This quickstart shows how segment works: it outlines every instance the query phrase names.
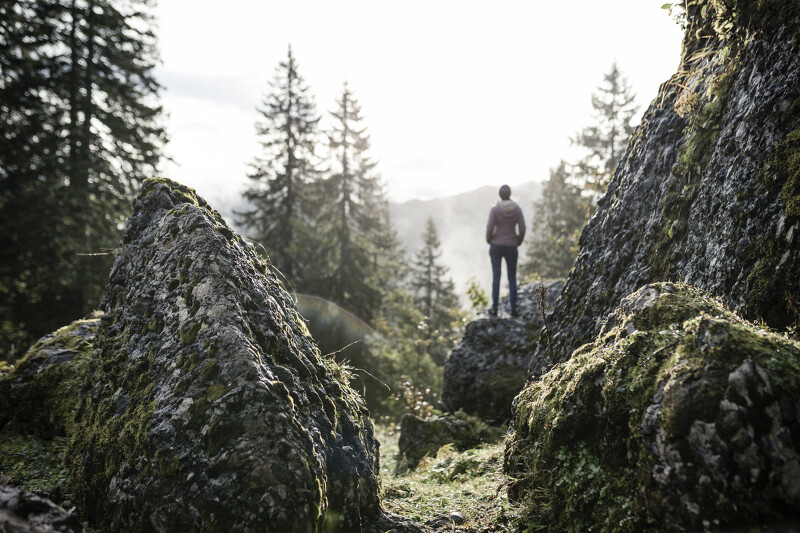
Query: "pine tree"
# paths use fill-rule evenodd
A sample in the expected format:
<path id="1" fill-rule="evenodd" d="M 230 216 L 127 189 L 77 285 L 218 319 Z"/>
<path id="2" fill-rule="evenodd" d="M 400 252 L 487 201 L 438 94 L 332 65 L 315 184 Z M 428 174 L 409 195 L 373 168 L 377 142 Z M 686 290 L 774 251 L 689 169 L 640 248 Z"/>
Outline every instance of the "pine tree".
<path id="1" fill-rule="evenodd" d="M 334 125 L 328 137 L 331 160 L 331 174 L 321 183 L 322 203 L 316 231 L 324 243 L 319 254 L 317 285 L 312 289 L 315 294 L 319 294 L 350 310 L 369 323 L 379 311 L 382 296 L 376 272 L 379 262 L 378 236 L 383 232 L 388 220 L 388 211 L 382 184 L 375 170 L 376 164 L 369 156 L 370 143 L 358 101 L 345 82 L 342 94 L 337 103 L 338 109 L 332 113 Z"/>
<path id="2" fill-rule="evenodd" d="M 577 164 L 580 178 L 584 181 L 586 190 L 593 191 L 595 199 L 605 193 L 609 182 L 626 148 L 629 139 L 634 129 L 631 121 L 638 109 L 634 102 L 635 96 L 627 80 L 614 62 L 608 74 L 604 75 L 603 84 L 597 88 L 597 92 L 592 94 L 592 102 L 594 123 L 578 132 L 572 143 L 585 150 L 586 154 Z"/>
<path id="3" fill-rule="evenodd" d="M 410 285 L 417 307 L 425 317 L 422 339 L 431 358 L 439 365 L 443 365 L 449 351 L 453 344 L 455 331 L 454 323 L 459 316 L 459 305 L 452 279 L 447 277 L 448 268 L 440 264 L 441 245 L 433 220 L 428 218 L 423 235 L 423 244 L 417 252 L 411 267 L 411 276 Z"/>
<path id="4" fill-rule="evenodd" d="M 4 132 L 0 145 L 0 291 L 0 351 L 15 352 L 27 341 L 79 316 L 98 304 L 114 255 L 104 253 L 118 246 L 133 194 L 140 179 L 154 173 L 166 136 L 158 121 L 161 109 L 156 100 L 159 88 L 151 74 L 158 55 L 145 1 L 114 2 L 107 0 L 22 0 L 0 3 L 0 116 Z"/>
<path id="5" fill-rule="evenodd" d="M 551 169 L 549 179 L 544 183 L 541 198 L 533 203 L 534 211 L 527 246 L 526 259 L 521 269 L 529 275 L 537 274 L 545 278 L 561 278 L 566 277 L 577 255 L 579 234 L 588 219 L 589 207 L 588 202 L 582 197 L 581 190 L 571 182 L 566 163 L 562 160 L 556 169 Z"/>
<path id="6" fill-rule="evenodd" d="M 310 229 L 313 223 L 312 186 L 320 177 L 315 149 L 318 141 L 317 127 L 320 119 L 313 99 L 303 77 L 299 74 L 297 62 L 289 46 L 287 58 L 279 64 L 270 83 L 271 91 L 264 99 L 259 109 L 260 119 L 255 126 L 264 152 L 251 164 L 253 170 L 248 176 L 251 182 L 244 195 L 252 208 L 239 214 L 239 220 L 249 231 L 250 237 L 262 244 L 267 251 L 273 265 L 300 291 L 304 288 L 304 270 L 315 247 Z"/>

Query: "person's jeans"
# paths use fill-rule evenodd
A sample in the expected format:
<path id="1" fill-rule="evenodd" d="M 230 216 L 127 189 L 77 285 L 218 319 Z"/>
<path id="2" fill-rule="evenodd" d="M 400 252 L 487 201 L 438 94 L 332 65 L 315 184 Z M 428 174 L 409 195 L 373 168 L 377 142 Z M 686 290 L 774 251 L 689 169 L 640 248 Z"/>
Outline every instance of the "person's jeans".
<path id="1" fill-rule="evenodd" d="M 518 250 L 516 246 L 504 246 L 491 244 L 489 253 L 491 260 L 493 277 L 492 288 L 492 305 L 495 310 L 498 306 L 499 290 L 501 275 L 502 259 L 505 259 L 507 269 L 509 288 L 509 299 L 512 312 L 516 310 L 517 302 L 517 291 L 516 274 L 518 255 Z"/>

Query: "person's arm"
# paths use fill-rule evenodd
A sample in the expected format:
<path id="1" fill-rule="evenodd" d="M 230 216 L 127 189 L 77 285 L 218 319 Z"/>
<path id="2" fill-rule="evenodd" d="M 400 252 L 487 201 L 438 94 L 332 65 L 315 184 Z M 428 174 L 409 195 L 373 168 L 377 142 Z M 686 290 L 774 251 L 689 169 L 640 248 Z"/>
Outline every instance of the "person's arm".
<path id="1" fill-rule="evenodd" d="M 526 227 L 524 217 L 521 208 L 518 207 L 518 218 L 517 222 L 518 226 L 518 245 L 521 245 L 524 240 L 525 235 L 526 231 Z"/>
<path id="2" fill-rule="evenodd" d="M 490 212 L 489 219 L 487 224 L 486 233 L 486 242 L 490 244 L 495 232 L 495 223 L 496 225 L 495 216 L 495 210 L 493 207 Z"/>

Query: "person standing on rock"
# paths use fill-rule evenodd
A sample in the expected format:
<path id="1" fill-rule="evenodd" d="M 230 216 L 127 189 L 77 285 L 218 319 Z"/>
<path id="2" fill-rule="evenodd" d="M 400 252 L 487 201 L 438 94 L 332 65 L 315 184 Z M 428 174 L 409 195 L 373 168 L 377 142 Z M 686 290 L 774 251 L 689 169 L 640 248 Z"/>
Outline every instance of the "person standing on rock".
<path id="1" fill-rule="evenodd" d="M 511 188 L 507 185 L 503 185 L 499 190 L 500 201 L 491 209 L 486 230 L 486 239 L 490 246 L 490 255 L 493 275 L 492 290 L 492 306 L 489 312 L 493 315 L 497 316 L 500 280 L 502 271 L 502 260 L 505 259 L 506 263 L 509 287 L 509 299 L 512 316 L 517 317 L 517 293 L 516 272 L 518 256 L 518 247 L 523 241 L 526 227 L 522 211 L 518 204 L 511 199 Z"/>

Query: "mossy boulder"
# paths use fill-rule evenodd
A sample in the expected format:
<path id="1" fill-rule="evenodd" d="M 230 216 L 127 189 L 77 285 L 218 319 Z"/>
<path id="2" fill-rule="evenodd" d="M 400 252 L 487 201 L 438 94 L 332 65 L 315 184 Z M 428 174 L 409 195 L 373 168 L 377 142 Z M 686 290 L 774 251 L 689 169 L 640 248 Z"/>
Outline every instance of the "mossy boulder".
<path id="1" fill-rule="evenodd" d="M 165 179 L 146 180 L 128 224 L 124 248 L 115 263 L 102 307 L 106 312 L 95 341 L 96 348 L 76 414 L 74 437 L 67 454 L 71 489 L 81 514 L 92 526 L 105 531 L 370 531 L 391 521 L 381 511 L 378 493 L 378 445 L 362 399 L 348 386 L 345 372 L 320 355 L 292 301 L 267 264 L 192 190 Z"/>
<path id="2" fill-rule="evenodd" d="M 719 530 L 772 524 L 777 528 L 800 522 L 800 343 L 769 332 L 734 315 L 716 300 L 691 286 L 663 283 L 648 285 L 624 299 L 595 341 L 576 350 L 569 360 L 554 367 L 522 392 L 517 400 L 512 435 L 506 445 L 505 472 L 513 478 L 508 494 L 524 505 L 526 526 L 531 530 L 569 531 L 686 531 Z"/>
<path id="3" fill-rule="evenodd" d="M 75 322 L 39 339 L 16 364 L 0 377 L 0 396 L 3 400 L 0 410 L 0 428 L 27 434 L 33 434 L 46 438 L 70 435 L 75 408 L 93 348 L 93 340 L 100 322 L 100 313 L 96 312 L 84 319 Z"/>
<path id="4" fill-rule="evenodd" d="M 93 340 L 100 322 L 99 313 L 95 313 L 85 319 L 76 321 L 38 340 L 15 365 L 9 365 L 0 370 L 0 484 L 8 484 L 34 491 L 57 501 L 64 499 L 67 477 L 63 456 L 72 431 L 74 414 L 93 348 Z"/>
<path id="5" fill-rule="evenodd" d="M 544 324 L 536 297 L 538 285 L 531 283 L 520 288 L 518 296 L 519 317 L 482 317 L 467 324 L 463 337 L 446 361 L 441 400 L 443 408 L 449 412 L 463 411 L 467 413 L 477 415 L 488 421 L 499 424 L 510 420 L 512 403 L 527 381 L 532 355 L 540 339 Z M 555 303 L 563 286 L 562 281 L 549 281 L 543 285 L 548 310 Z"/>

